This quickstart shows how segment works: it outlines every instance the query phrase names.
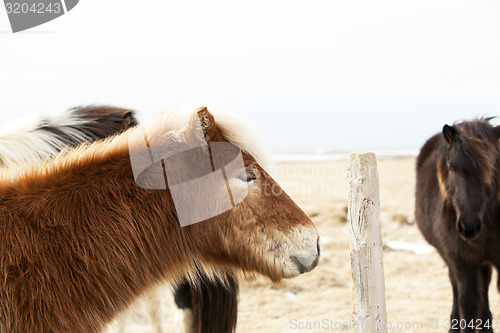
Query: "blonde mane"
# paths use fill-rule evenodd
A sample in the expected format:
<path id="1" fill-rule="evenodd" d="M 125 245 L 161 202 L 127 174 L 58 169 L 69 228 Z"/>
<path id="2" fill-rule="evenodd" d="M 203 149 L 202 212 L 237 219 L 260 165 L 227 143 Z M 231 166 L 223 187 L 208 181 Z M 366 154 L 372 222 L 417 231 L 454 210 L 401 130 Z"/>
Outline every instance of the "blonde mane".
<path id="1" fill-rule="evenodd" d="M 246 119 L 234 113 L 208 107 L 215 120 L 217 126 L 225 139 L 241 148 L 245 152 L 249 154 L 266 170 L 272 168 L 272 163 L 271 154 L 267 146 L 258 132 Z M 182 106 L 165 111 L 144 125 L 147 133 L 157 133 L 158 131 L 173 130 L 179 129 L 185 127 L 198 108 L 193 107 Z"/>

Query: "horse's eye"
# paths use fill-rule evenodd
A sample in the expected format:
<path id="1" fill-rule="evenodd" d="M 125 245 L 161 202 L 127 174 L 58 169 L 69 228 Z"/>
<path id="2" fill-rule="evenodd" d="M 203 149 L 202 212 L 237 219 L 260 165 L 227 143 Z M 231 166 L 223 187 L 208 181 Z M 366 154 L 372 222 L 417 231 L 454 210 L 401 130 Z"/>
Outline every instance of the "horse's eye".
<path id="1" fill-rule="evenodd" d="M 447 170 L 450 172 L 455 172 L 455 168 L 448 163 L 447 164 Z"/>
<path id="2" fill-rule="evenodd" d="M 257 177 L 253 171 L 246 171 L 246 172 L 237 177 L 241 180 L 241 181 L 249 183 L 253 181 L 257 180 Z"/>

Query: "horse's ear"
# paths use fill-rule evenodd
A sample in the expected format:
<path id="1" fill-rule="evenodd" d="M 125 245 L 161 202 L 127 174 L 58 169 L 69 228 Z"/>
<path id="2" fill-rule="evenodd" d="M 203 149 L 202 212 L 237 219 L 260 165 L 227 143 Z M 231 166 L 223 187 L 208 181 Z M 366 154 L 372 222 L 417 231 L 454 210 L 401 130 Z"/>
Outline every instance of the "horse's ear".
<path id="1" fill-rule="evenodd" d="M 217 131 L 217 129 L 213 115 L 208 111 L 207 107 L 201 107 L 196 111 L 198 118 L 200 121 L 204 136 L 205 136 L 205 140 L 208 142 L 212 140 L 215 136 Z"/>
<path id="2" fill-rule="evenodd" d="M 494 132 L 497 138 L 500 138 L 500 126 L 495 126 L 493 129 Z"/>
<path id="3" fill-rule="evenodd" d="M 204 106 L 195 111 L 191 119 L 189 127 L 192 131 L 193 129 L 195 134 L 198 138 L 198 140 L 202 140 L 201 139 L 202 134 L 206 142 L 212 141 L 217 135 L 218 131 L 214 116 L 209 112 L 206 106 Z"/>
<path id="4" fill-rule="evenodd" d="M 457 135 L 457 131 L 453 126 L 445 125 L 444 126 L 442 132 L 445 139 L 448 143 L 449 144 L 451 144 L 456 136 Z"/>

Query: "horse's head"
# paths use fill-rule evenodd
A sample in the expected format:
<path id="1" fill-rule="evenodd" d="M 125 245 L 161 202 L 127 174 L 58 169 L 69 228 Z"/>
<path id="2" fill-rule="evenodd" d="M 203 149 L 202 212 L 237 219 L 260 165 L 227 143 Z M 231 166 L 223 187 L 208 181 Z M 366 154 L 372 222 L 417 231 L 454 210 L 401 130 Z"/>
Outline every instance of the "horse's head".
<path id="1" fill-rule="evenodd" d="M 479 234 L 482 228 L 485 211 L 491 200 L 497 200 L 497 162 L 499 153 L 498 142 L 500 130 L 490 125 L 488 119 L 461 123 L 453 126 L 444 125 L 442 133 L 446 142 L 438 167 L 438 172 L 442 195 L 445 199 L 454 209 L 456 217 L 456 228 L 460 235 L 467 240 L 475 239 Z"/>
<path id="2" fill-rule="evenodd" d="M 189 245 L 194 253 L 195 261 L 209 267 L 225 266 L 263 274 L 276 281 L 310 271 L 317 266 L 320 254 L 320 241 L 318 232 L 312 222 L 307 216 L 267 173 L 254 156 L 259 155 L 258 151 L 250 149 L 252 138 L 244 138 L 252 132 L 245 131 L 241 124 L 208 112 L 206 108 L 200 108 L 193 117 L 188 126 L 186 137 L 191 146 L 199 146 L 187 153 L 178 154 L 179 159 L 170 165 L 184 165 L 178 177 L 172 176 L 169 186 L 174 199 L 182 197 L 180 205 L 176 203 L 177 215 L 190 222 L 181 229 L 188 235 Z M 183 191 L 173 190 L 171 185 L 191 183 L 191 190 Z M 197 183 L 206 168 L 212 169 L 212 178 L 203 177 L 205 184 Z M 186 206 L 186 212 L 179 214 L 182 205 Z M 206 141 L 206 147 L 195 143 Z M 191 131 L 201 126 L 202 131 Z"/>

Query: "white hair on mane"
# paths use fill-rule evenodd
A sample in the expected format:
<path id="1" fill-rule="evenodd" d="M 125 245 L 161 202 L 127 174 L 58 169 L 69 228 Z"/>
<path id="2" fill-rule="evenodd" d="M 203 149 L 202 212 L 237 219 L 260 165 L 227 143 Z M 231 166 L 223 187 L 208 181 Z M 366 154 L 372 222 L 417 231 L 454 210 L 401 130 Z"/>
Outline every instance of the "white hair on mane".
<path id="1" fill-rule="evenodd" d="M 206 108 L 214 116 L 215 122 L 223 137 L 228 141 L 234 144 L 253 157 L 259 165 L 269 172 L 272 170 L 272 163 L 271 154 L 267 146 L 258 132 L 246 119 L 239 115 L 234 113 L 217 109 Z M 198 108 L 189 106 L 178 107 L 162 112 L 158 117 L 153 119 L 145 125 L 147 129 L 146 132 L 151 133 L 161 131 L 175 130 L 185 127 L 193 116 Z"/>
<path id="2" fill-rule="evenodd" d="M 78 117 L 77 109 L 70 109 L 63 111 L 39 115 L 31 115 L 5 125 L 0 129 L 0 167 L 25 167 L 50 157 L 55 156 L 68 145 L 61 137 L 40 128 L 43 126 L 50 126 L 79 142 L 87 141 L 91 138 L 81 131 L 77 127 L 95 121 L 95 119 Z"/>

